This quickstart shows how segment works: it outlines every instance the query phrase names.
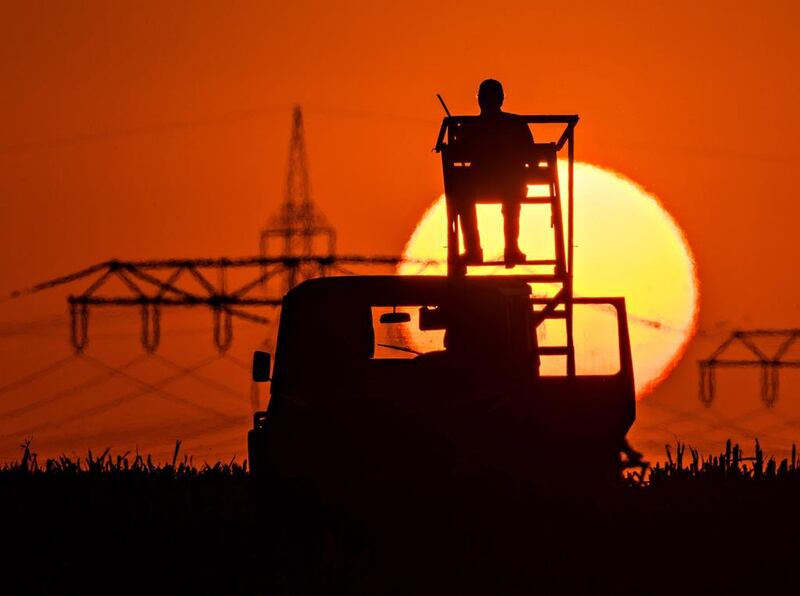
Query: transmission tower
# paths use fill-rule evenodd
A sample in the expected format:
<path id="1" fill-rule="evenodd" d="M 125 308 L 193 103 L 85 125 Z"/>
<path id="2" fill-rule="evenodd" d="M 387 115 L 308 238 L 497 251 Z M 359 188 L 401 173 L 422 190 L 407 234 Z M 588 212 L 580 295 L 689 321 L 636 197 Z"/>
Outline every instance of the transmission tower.
<path id="1" fill-rule="evenodd" d="M 266 259 L 280 257 L 285 262 L 284 291 L 288 291 L 306 278 L 326 275 L 325 261 L 308 261 L 311 256 L 323 256 L 334 259 L 336 236 L 334 228 L 328 224 L 327 219 L 315 206 L 312 200 L 304 131 L 302 108 L 298 105 L 293 108 L 292 126 L 283 203 L 278 212 L 261 232 L 260 241 L 260 255 Z"/>
<path id="2" fill-rule="evenodd" d="M 155 352 L 160 344 L 162 310 L 168 308 L 203 307 L 211 310 L 214 346 L 223 354 L 233 342 L 233 318 L 269 326 L 274 318 L 263 315 L 263 309 L 280 307 L 284 293 L 307 278 L 336 274 L 353 274 L 349 267 L 395 267 L 402 262 L 415 262 L 424 268 L 436 261 L 416 261 L 397 256 L 335 254 L 336 231 L 312 202 L 305 144 L 302 110 L 297 105 L 293 111 L 292 127 L 284 199 L 278 212 L 261 232 L 259 256 L 202 258 L 172 258 L 142 261 L 109 260 L 69 274 L 45 281 L 13 293 L 10 297 L 15 298 L 78 282 L 88 283 L 86 289 L 68 297 L 71 318 L 70 339 L 75 352 L 83 352 L 89 340 L 89 311 L 94 308 L 113 306 L 139 309 L 141 317 L 141 343 L 146 352 Z M 239 280 L 234 286 L 231 274 Z"/>
<path id="3" fill-rule="evenodd" d="M 760 397 L 767 407 L 772 407 L 778 399 L 779 389 L 779 371 L 783 368 L 800 368 L 800 360 L 786 357 L 800 338 L 800 329 L 755 329 L 751 330 L 735 330 L 709 357 L 698 362 L 700 375 L 700 399 L 706 405 L 710 405 L 716 395 L 716 368 L 759 368 L 761 373 Z M 724 358 L 725 354 L 732 345 L 738 345 L 745 348 L 748 357 Z M 758 343 L 768 339 L 779 340 L 776 346 L 768 347 Z"/>

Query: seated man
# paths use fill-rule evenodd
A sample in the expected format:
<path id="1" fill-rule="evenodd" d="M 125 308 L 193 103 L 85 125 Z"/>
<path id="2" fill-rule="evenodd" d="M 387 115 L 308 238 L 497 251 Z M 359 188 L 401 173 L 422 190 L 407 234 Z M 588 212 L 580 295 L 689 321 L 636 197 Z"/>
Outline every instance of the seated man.
<path id="1" fill-rule="evenodd" d="M 506 264 L 517 264 L 525 262 L 526 256 L 518 246 L 521 200 L 527 196 L 527 189 L 523 175 L 526 150 L 533 145 L 533 136 L 528 126 L 519 116 L 501 111 L 504 95 L 501 83 L 493 79 L 487 79 L 480 84 L 478 95 L 480 114 L 476 121 L 461 131 L 461 139 L 474 156 L 472 165 L 476 176 L 468 196 L 459 197 L 458 213 L 460 217 L 466 251 L 462 258 L 466 264 L 478 264 L 484 261 L 478 229 L 475 200 L 484 197 L 500 198 L 501 202 L 504 219 L 505 257 Z"/>

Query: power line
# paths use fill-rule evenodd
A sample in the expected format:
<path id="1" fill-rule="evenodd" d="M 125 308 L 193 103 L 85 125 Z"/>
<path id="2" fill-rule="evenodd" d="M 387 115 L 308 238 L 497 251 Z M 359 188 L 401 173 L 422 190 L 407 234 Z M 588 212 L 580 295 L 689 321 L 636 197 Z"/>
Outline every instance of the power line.
<path id="1" fill-rule="evenodd" d="M 800 336 L 800 329 L 751 329 L 749 330 L 734 330 L 712 353 L 708 358 L 698 361 L 699 373 L 699 397 L 704 404 L 710 405 L 716 397 L 716 369 L 721 368 L 759 368 L 761 374 L 760 397 L 766 407 L 773 407 L 779 397 L 779 371 L 783 368 L 800 368 L 800 360 L 785 358 Z M 732 358 L 723 357 L 733 345 L 745 349 L 748 357 Z M 771 350 L 758 343 L 766 339 L 777 339 L 781 340 L 777 347 Z"/>
<path id="2" fill-rule="evenodd" d="M 89 434 L 80 432 L 71 434 L 51 436 L 41 440 L 36 440 L 35 444 L 73 444 L 80 441 L 88 448 L 101 446 L 106 447 L 109 443 L 122 444 L 133 442 L 138 444 L 145 442 L 152 446 L 170 445 L 174 448 L 175 437 L 182 441 L 190 440 L 220 432 L 228 429 L 246 425 L 251 420 L 249 416 L 233 416 L 221 422 L 217 417 L 204 418 L 190 422 L 181 421 L 158 424 L 144 425 L 113 431 L 107 430 Z M 156 438 L 151 441 L 142 438 L 152 434 L 163 435 L 169 432 L 170 438 Z M 15 461 L 15 458 L 0 455 L 0 459 Z M 158 455 L 158 451 L 148 450 L 151 455 Z M 246 440 L 241 435 L 237 440 L 242 443 Z"/>
<path id="3" fill-rule="evenodd" d="M 31 320 L 13 321 L 7 321 L 0 323 L 0 337 L 12 337 L 22 335 L 36 334 L 37 331 L 45 331 L 49 329 L 53 329 L 63 324 L 66 319 L 63 314 L 58 314 Z"/>
<path id="4" fill-rule="evenodd" d="M 188 376 L 205 386 L 215 391 L 229 395 L 241 401 L 248 401 L 248 399 L 239 392 L 223 384 L 199 374 L 199 373 L 190 370 L 186 367 L 163 356 L 155 353 L 153 356 L 163 363 L 177 371 L 186 371 Z"/>
<path id="5" fill-rule="evenodd" d="M 285 273 L 288 279 L 296 281 L 307 275 L 309 268 L 325 275 L 332 267 L 347 264 L 358 266 L 395 266 L 408 260 L 396 256 L 332 255 L 285 255 L 230 258 L 172 259 L 129 261 L 110 260 L 67 275 L 51 279 L 13 293 L 9 298 L 18 298 L 84 280 L 90 284 L 82 293 L 68 297 L 70 309 L 70 338 L 75 351 L 81 352 L 87 347 L 90 308 L 105 306 L 135 307 L 139 309 L 141 321 L 141 342 L 146 351 L 155 352 L 160 342 L 160 317 L 162 308 L 185 307 L 206 307 L 213 313 L 213 339 L 218 350 L 223 352 L 229 348 L 233 339 L 232 322 L 234 318 L 263 325 L 269 324 L 272 319 L 252 310 L 265 307 L 274 308 L 281 304 L 282 296 L 265 294 L 261 289 L 268 280 Z M 230 289 L 228 280 L 233 271 L 251 271 L 250 280 Z M 108 290 L 113 281 L 120 282 L 128 289 L 125 294 Z M 423 263 L 431 261 L 411 261 Z"/>
<path id="6" fill-rule="evenodd" d="M 252 366 L 246 362 L 236 357 L 229 353 L 224 354 L 224 358 L 230 361 L 243 370 L 247 371 L 248 373 L 252 371 Z"/>
<path id="7" fill-rule="evenodd" d="M 232 124 L 260 119 L 288 111 L 291 106 L 286 104 L 259 108 L 233 110 L 228 112 L 193 119 L 168 121 L 143 124 L 139 126 L 92 132 L 84 132 L 52 138 L 4 145 L 0 145 L 0 155 L 8 155 L 108 142 L 133 137 L 158 135 L 209 127 L 217 125 Z M 329 118 L 349 118 L 397 121 L 408 124 L 429 126 L 436 123 L 435 119 L 417 118 L 402 114 L 384 113 L 365 110 L 353 110 L 311 109 L 310 112 Z"/>
<path id="8" fill-rule="evenodd" d="M 88 133 L 81 133 L 37 141 L 26 142 L 0 146 L 0 155 L 10 154 L 105 142 L 131 137 L 162 134 L 184 130 L 188 130 L 220 124 L 233 123 L 261 118 L 286 110 L 289 106 L 281 106 L 243 110 L 237 110 L 221 114 L 190 120 L 181 120 L 147 124 L 135 127 L 125 128 Z"/>
<path id="9" fill-rule="evenodd" d="M 52 373 L 73 361 L 78 357 L 75 353 L 56 361 L 22 378 L 0 387 L 0 395 L 4 394 L 34 382 Z"/>
<path id="10" fill-rule="evenodd" d="M 199 404 L 193 401 L 179 396 L 161 388 L 164 383 L 151 383 L 140 379 L 90 356 L 84 356 L 89 363 L 101 369 L 106 370 L 146 389 L 158 396 L 168 401 L 182 405 L 210 415 L 224 417 L 229 415 L 216 409 Z M 194 373 L 193 367 L 179 367 L 178 373 L 179 377 L 190 376 Z M 217 360 L 219 356 L 215 356 L 212 361 Z"/>
<path id="11" fill-rule="evenodd" d="M 89 388 L 97 386 L 103 383 L 117 374 L 116 372 L 106 372 L 106 373 L 95 376 L 83 382 L 61 390 L 49 396 L 10 410 L 0 413 L 0 420 L 5 420 L 21 416 L 37 409 L 50 405 L 79 393 Z M 142 354 L 120 366 L 117 370 L 124 370 L 131 367 L 147 358 L 147 354 Z"/>
<path id="12" fill-rule="evenodd" d="M 791 420 L 784 424 L 772 425 L 759 430 L 747 427 L 741 426 L 742 421 L 751 421 L 756 417 L 766 415 L 780 417 L 776 412 L 759 407 L 732 418 L 725 417 L 716 409 L 709 409 L 703 406 L 689 411 L 684 411 L 664 404 L 645 402 L 645 405 L 654 407 L 671 412 L 677 415 L 662 422 L 635 427 L 636 433 L 661 432 L 672 435 L 676 439 L 701 433 L 705 433 L 707 439 L 709 433 L 724 431 L 734 434 L 743 435 L 748 438 L 754 438 L 778 440 L 782 437 L 775 436 L 772 432 L 800 419 Z M 668 428 L 685 421 L 692 421 L 701 427 L 694 430 L 684 430 L 679 433 Z M 717 419 L 716 421 L 705 419 L 706 414 Z"/>
<path id="13" fill-rule="evenodd" d="M 45 421 L 37 425 L 31 426 L 16 432 L 0 435 L 0 440 L 16 438 L 23 436 L 29 436 L 33 433 L 53 427 L 58 427 L 79 420 L 84 420 L 117 408 L 137 398 L 157 391 L 163 386 L 171 383 L 185 376 L 187 372 L 183 371 L 163 378 L 153 383 L 148 383 L 146 387 L 124 394 L 104 403 L 89 407 L 59 419 Z M 215 356 L 205 359 L 190 367 L 186 370 L 197 370 L 217 360 L 219 356 Z M 222 415 L 226 419 L 230 419 L 230 416 Z M 139 357 L 146 358 L 146 354 Z"/>

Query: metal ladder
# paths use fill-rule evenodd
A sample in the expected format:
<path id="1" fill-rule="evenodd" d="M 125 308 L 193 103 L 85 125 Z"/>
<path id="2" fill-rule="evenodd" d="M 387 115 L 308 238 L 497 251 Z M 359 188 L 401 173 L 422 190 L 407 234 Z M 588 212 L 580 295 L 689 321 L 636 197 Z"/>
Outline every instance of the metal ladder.
<path id="1" fill-rule="evenodd" d="M 522 205 L 549 205 L 554 244 L 554 259 L 529 259 L 518 266 L 552 266 L 552 272 L 530 273 L 509 273 L 506 277 L 523 280 L 531 284 L 546 283 L 560 286 L 551 297 L 531 299 L 535 329 L 547 320 L 563 320 L 565 324 L 565 345 L 540 346 L 537 351 L 542 356 L 565 356 L 567 376 L 575 376 L 575 360 L 573 334 L 573 278 L 574 128 L 578 121 L 578 116 L 525 115 L 519 117 L 528 124 L 564 124 L 565 127 L 557 143 L 535 143 L 525 161 L 525 184 L 547 186 L 547 193 L 541 196 L 527 197 L 521 200 Z M 458 209 L 455 203 L 461 189 L 470 184 L 472 162 L 469 149 L 458 144 L 458 129 L 478 117 L 472 116 L 448 116 L 443 119 L 435 149 L 442 157 L 447 213 L 448 277 L 459 278 L 467 277 L 468 267 L 460 257 L 460 245 Z M 567 229 L 565 234 L 562 212 L 557 157 L 566 144 L 567 149 L 568 169 L 567 213 Z M 509 269 L 515 267 L 503 261 L 485 261 L 480 264 L 470 265 L 471 268 L 504 266 Z M 500 203 L 500 199 L 479 197 L 475 203 Z"/>

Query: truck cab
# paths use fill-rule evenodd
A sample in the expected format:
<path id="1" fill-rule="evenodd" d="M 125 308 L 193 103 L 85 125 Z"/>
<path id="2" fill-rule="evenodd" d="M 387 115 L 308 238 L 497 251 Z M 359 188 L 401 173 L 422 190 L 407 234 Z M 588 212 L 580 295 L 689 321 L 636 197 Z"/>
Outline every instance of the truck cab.
<path id="1" fill-rule="evenodd" d="M 272 376 L 265 369 L 263 355 L 253 374 L 256 379 L 272 378 L 267 411 L 257 413 L 247 440 L 253 474 L 275 474 L 305 482 L 321 490 L 334 486 L 387 487 L 427 478 L 426 482 L 440 481 L 459 470 L 470 475 L 478 468 L 529 479 L 549 467 L 557 470 L 574 457 L 604 472 L 611 472 L 635 415 L 635 394 L 624 299 L 618 298 L 573 299 L 588 308 L 605 305 L 616 315 L 618 370 L 608 374 L 542 374 L 542 359 L 549 357 L 547 346 L 540 346 L 536 333 L 537 311 L 529 283 L 510 277 L 474 276 L 459 278 L 440 276 L 354 276 L 311 279 L 288 292 L 283 301 Z"/>

